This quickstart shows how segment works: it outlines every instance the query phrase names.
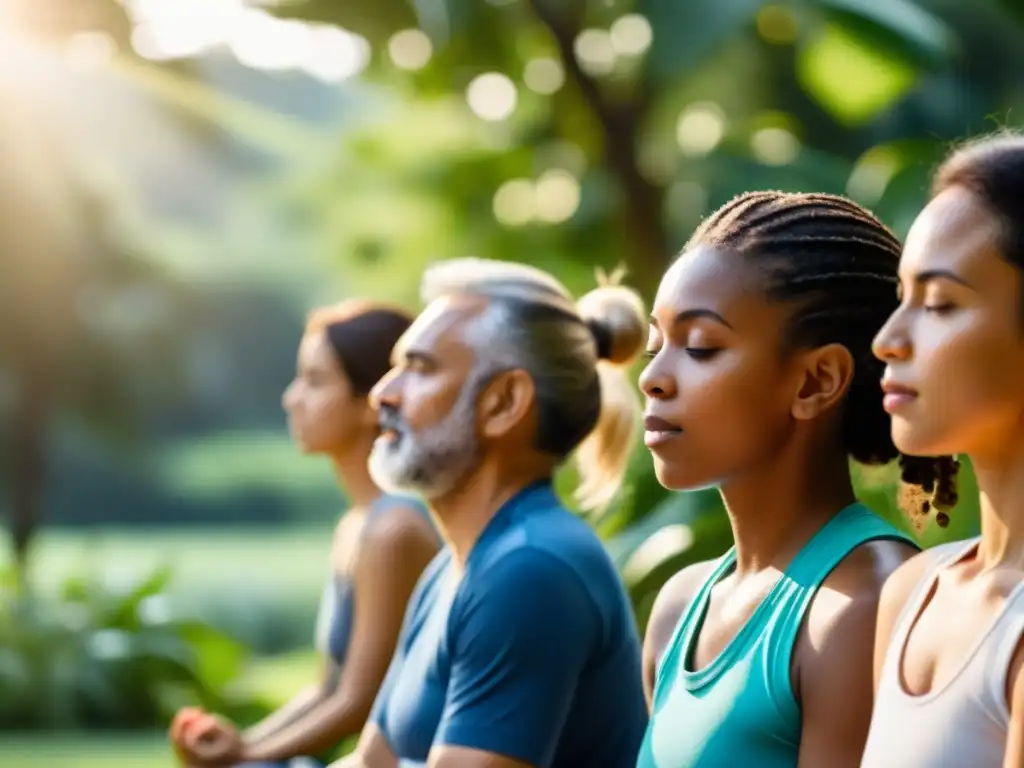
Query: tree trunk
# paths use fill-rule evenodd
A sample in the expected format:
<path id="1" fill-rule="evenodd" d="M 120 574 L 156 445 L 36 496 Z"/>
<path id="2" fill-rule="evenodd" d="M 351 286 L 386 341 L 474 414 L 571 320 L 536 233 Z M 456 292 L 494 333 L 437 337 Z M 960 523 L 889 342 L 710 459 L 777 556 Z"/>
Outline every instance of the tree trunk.
<path id="1" fill-rule="evenodd" d="M 607 165 L 617 182 L 623 201 L 620 225 L 624 236 L 625 255 L 623 260 L 629 271 L 632 284 L 649 298 L 653 297 L 660 279 L 670 260 L 669 240 L 663 217 L 665 190 L 644 177 L 637 162 L 637 147 L 640 136 L 640 123 L 647 110 L 647 100 L 642 92 L 625 102 L 612 102 L 601 89 L 599 83 L 582 69 L 574 54 L 574 40 L 580 32 L 584 6 L 552 0 L 529 0 L 535 15 L 549 30 L 557 45 L 561 61 L 569 79 L 575 83 L 601 126 Z"/>
<path id="2" fill-rule="evenodd" d="M 11 435 L 11 531 L 17 578 L 23 594 L 29 590 L 29 559 L 32 543 L 41 521 L 41 511 L 46 469 L 46 441 L 50 410 L 50 383 L 46 374 L 46 368 L 38 354 L 23 350 L 15 358 L 15 371 L 18 394 Z"/>

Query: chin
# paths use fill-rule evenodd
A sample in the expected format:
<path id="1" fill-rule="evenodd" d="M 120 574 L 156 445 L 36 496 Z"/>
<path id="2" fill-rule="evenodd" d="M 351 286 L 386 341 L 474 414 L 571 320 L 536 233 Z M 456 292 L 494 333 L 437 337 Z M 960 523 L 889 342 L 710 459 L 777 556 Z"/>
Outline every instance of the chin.
<path id="1" fill-rule="evenodd" d="M 706 490 L 720 487 L 720 482 L 705 476 L 699 476 L 687 471 L 681 467 L 673 466 L 668 466 L 663 463 L 655 461 L 655 474 L 660 484 L 667 489 L 674 491 L 687 492 Z"/>
<path id="2" fill-rule="evenodd" d="M 369 464 L 369 472 L 371 479 L 376 486 L 386 493 L 399 494 L 406 492 L 408 490 L 401 481 L 379 463 L 371 460 Z"/>
<path id="3" fill-rule="evenodd" d="M 892 422 L 891 435 L 895 446 L 900 453 L 907 456 L 922 457 L 940 456 L 950 454 L 950 451 L 944 449 L 934 437 L 926 434 L 904 420 L 894 418 Z"/>
<path id="4" fill-rule="evenodd" d="M 305 441 L 298 441 L 297 444 L 301 453 L 306 456 L 311 456 L 332 455 L 334 452 L 334 447 L 329 445 L 320 444 L 315 442 Z"/>
<path id="5" fill-rule="evenodd" d="M 421 495 L 421 491 L 411 479 L 400 457 L 389 452 L 387 447 L 380 449 L 375 446 L 369 458 L 368 467 L 371 479 L 383 491 L 390 494 L 409 495 Z"/>

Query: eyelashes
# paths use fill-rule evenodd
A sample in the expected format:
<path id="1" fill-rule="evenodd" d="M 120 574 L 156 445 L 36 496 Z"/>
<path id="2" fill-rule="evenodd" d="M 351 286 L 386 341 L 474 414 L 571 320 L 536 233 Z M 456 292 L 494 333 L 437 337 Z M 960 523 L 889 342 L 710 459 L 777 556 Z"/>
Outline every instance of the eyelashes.
<path id="1" fill-rule="evenodd" d="M 708 360 L 714 357 L 720 350 L 719 348 L 707 347 L 703 348 L 693 347 L 688 347 L 683 351 L 692 358 L 699 361 Z"/>
<path id="2" fill-rule="evenodd" d="M 683 351 L 694 360 L 703 361 L 709 360 L 719 353 L 722 349 L 711 347 L 686 347 Z M 661 351 L 658 349 L 648 349 L 644 351 L 644 356 L 649 359 L 653 358 Z"/>

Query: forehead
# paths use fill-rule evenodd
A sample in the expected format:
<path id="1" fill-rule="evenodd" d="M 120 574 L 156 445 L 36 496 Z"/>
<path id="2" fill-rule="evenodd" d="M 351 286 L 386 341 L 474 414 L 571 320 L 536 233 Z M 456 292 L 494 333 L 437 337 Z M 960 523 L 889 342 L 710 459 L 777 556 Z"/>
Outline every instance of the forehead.
<path id="1" fill-rule="evenodd" d="M 988 209 L 977 195 L 961 187 L 951 187 L 932 199 L 914 222 L 907 237 L 900 265 L 901 273 L 912 275 L 931 270 L 948 270 L 961 275 L 967 279 L 987 267 L 1010 266 L 1001 258 L 998 246 L 1001 229 L 999 221 Z"/>
<path id="2" fill-rule="evenodd" d="M 679 313 L 697 309 L 709 309 L 721 315 L 734 325 L 749 317 L 770 310 L 763 294 L 763 280 L 755 265 L 742 255 L 733 251 L 706 245 L 699 245 L 683 254 L 666 273 L 659 287 L 652 314 L 661 324 L 670 323 L 673 317 Z"/>
<path id="3" fill-rule="evenodd" d="M 395 359 L 412 354 L 428 354 L 432 356 L 452 356 L 461 357 L 472 356 L 472 350 L 466 340 L 465 331 L 486 307 L 486 302 L 478 297 L 454 294 L 440 297 L 429 304 L 416 319 L 395 346 Z"/>
<path id="4" fill-rule="evenodd" d="M 298 356 L 301 363 L 309 367 L 325 368 L 334 367 L 336 362 L 333 350 L 327 338 L 326 330 L 318 328 L 318 330 L 306 333 L 301 340 L 298 351 Z"/>

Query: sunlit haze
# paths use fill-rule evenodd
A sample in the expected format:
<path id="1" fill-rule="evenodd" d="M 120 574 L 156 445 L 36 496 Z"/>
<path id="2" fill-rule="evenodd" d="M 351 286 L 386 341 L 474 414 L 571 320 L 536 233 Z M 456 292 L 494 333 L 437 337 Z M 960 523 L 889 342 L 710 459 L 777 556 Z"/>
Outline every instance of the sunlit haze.
<path id="1" fill-rule="evenodd" d="M 363 37 L 333 26 L 278 19 L 262 9 L 251 7 L 242 0 L 129 0 L 126 5 L 133 22 L 132 46 L 139 55 L 152 60 L 169 60 L 189 57 L 226 46 L 243 65 L 262 70 L 299 70 L 327 82 L 340 82 L 360 73 L 370 60 L 370 46 Z"/>

